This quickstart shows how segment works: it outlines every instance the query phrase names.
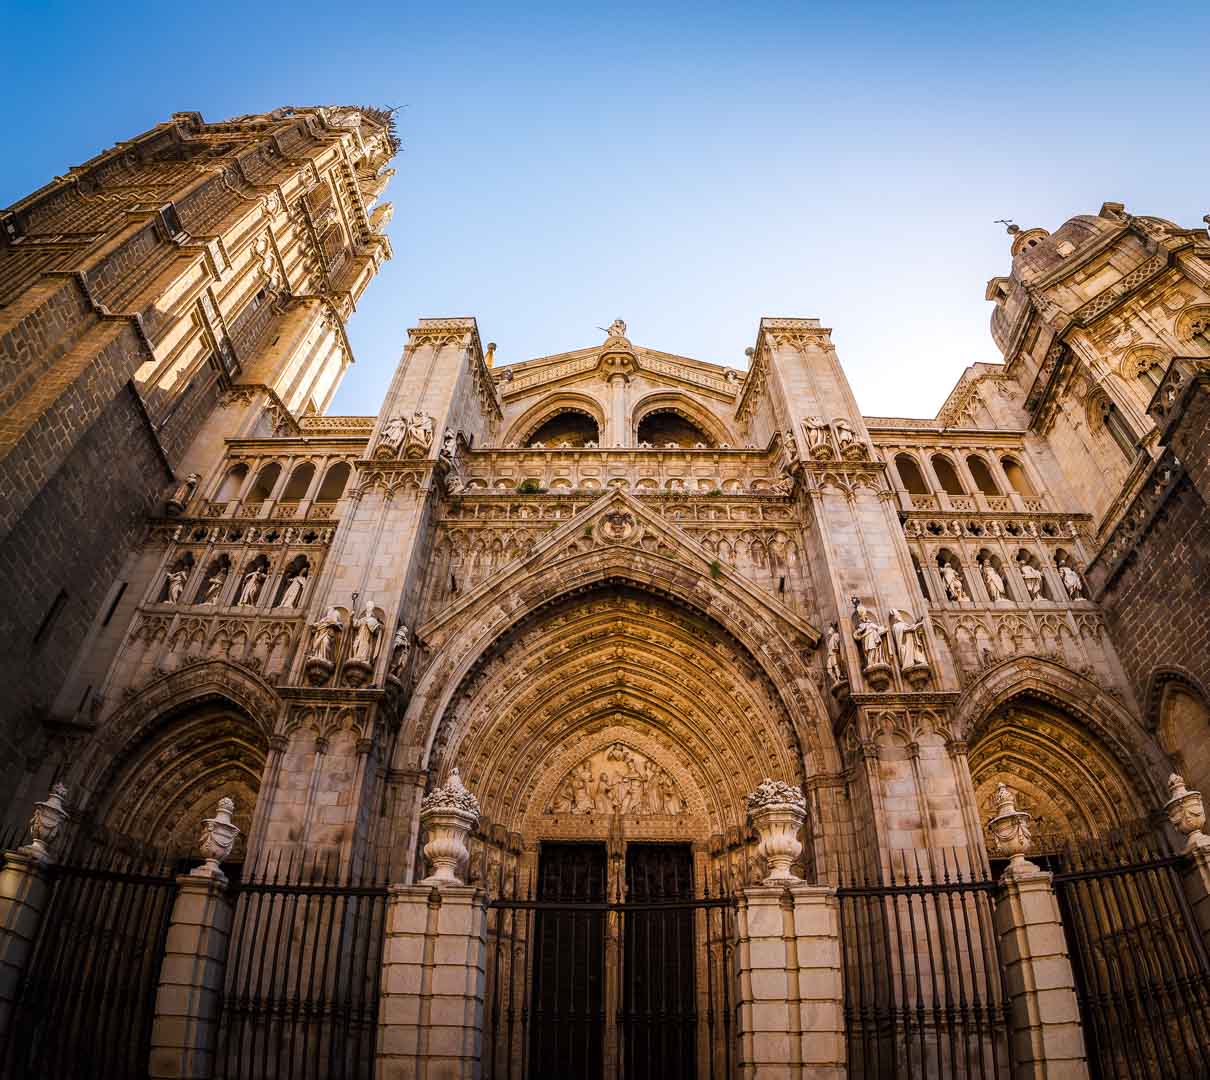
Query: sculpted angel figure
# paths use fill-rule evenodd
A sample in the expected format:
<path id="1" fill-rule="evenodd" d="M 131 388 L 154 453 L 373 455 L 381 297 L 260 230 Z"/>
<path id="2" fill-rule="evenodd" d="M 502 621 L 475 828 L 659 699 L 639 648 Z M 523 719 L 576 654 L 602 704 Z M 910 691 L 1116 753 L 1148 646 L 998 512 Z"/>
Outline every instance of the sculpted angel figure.
<path id="1" fill-rule="evenodd" d="M 372 600 L 367 600 L 361 614 L 354 619 L 353 626 L 355 636 L 350 656 L 351 660 L 372 665 L 376 651 L 377 640 L 382 624 L 376 615 Z"/>
<path id="2" fill-rule="evenodd" d="M 297 608 L 308 580 L 308 568 L 305 564 L 296 575 L 291 577 L 277 606 L 279 608 Z"/>
<path id="3" fill-rule="evenodd" d="M 910 613 L 897 609 L 891 609 L 891 632 L 902 671 L 926 664 L 923 636 L 923 618 L 914 622 Z"/>
<path id="4" fill-rule="evenodd" d="M 1074 568 L 1069 565 L 1064 558 L 1058 565 L 1058 572 L 1065 589 L 1072 600 L 1084 598 L 1084 588 L 1082 580 Z"/>
<path id="5" fill-rule="evenodd" d="M 1024 554 L 1018 556 L 1017 560 L 1020 572 L 1027 588 L 1030 598 L 1035 600 L 1039 598 L 1041 594 L 1043 579 L 1042 573 L 1029 562 Z"/>
<path id="6" fill-rule="evenodd" d="M 839 683 L 845 679 L 845 675 L 841 650 L 841 639 L 838 624 L 834 622 L 829 625 L 826 640 L 826 671 L 831 684 Z"/>
<path id="7" fill-rule="evenodd" d="M 168 571 L 166 575 L 167 589 L 167 602 L 172 603 L 178 603 L 189 575 L 188 568 L 181 568 Z"/>
<path id="8" fill-rule="evenodd" d="M 982 576 L 987 587 L 990 599 L 994 602 L 1005 599 L 1006 595 L 1005 583 L 1002 577 L 995 568 L 990 558 L 985 558 L 980 562 Z"/>
<path id="9" fill-rule="evenodd" d="M 309 656 L 331 663 L 333 658 L 336 636 L 343 628 L 343 620 L 340 612 L 335 606 L 331 606 L 323 617 L 314 623 Z"/>
<path id="10" fill-rule="evenodd" d="M 949 599 L 955 602 L 963 602 L 968 599 L 960 576 L 952 561 L 947 560 L 939 563 L 939 571 Z"/>
<path id="11" fill-rule="evenodd" d="M 853 636 L 862 649 L 866 668 L 887 664 L 885 635 L 888 629 L 876 621 L 870 611 L 857 597 L 853 597 L 855 627 Z"/>
<path id="12" fill-rule="evenodd" d="M 251 606 L 255 604 L 262 585 L 267 575 L 263 568 L 256 566 L 244 577 L 239 598 L 237 602 L 237 606 Z"/>

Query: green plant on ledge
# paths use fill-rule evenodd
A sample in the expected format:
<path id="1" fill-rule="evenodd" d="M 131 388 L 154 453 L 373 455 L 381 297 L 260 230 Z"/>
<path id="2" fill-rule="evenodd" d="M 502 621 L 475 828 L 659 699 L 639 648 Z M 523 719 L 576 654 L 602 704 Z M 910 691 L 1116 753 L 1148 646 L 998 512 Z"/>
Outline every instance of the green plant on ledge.
<path id="1" fill-rule="evenodd" d="M 714 560 L 709 565 L 709 569 L 712 579 L 717 580 L 721 578 L 722 574 L 722 570 L 720 562 L 718 560 Z"/>
<path id="2" fill-rule="evenodd" d="M 538 494 L 545 490 L 537 479 L 531 478 L 527 478 L 518 485 L 517 492 L 520 494 Z"/>

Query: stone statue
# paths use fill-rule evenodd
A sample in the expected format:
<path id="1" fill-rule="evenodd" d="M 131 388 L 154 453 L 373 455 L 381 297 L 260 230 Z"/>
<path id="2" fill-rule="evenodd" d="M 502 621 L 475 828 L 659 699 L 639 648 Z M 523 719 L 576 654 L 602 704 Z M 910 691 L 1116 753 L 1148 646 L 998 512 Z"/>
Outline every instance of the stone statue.
<path id="1" fill-rule="evenodd" d="M 382 625 L 375 612 L 372 600 L 367 600 L 360 616 L 355 617 L 353 621 L 354 639 L 349 659 L 353 661 L 372 665 L 376 652 L 377 641 Z"/>
<path id="2" fill-rule="evenodd" d="M 812 416 L 804 419 L 804 428 L 806 436 L 808 453 L 814 455 L 818 451 L 829 449 L 828 444 L 828 431 L 827 426 L 819 416 Z"/>
<path id="3" fill-rule="evenodd" d="M 276 608 L 294 608 L 298 606 L 307 583 L 309 568 L 304 564 L 297 574 L 290 578 L 279 602 Z"/>
<path id="4" fill-rule="evenodd" d="M 201 603 L 205 605 L 212 605 L 218 602 L 219 596 L 228 576 L 228 572 L 225 566 L 220 565 L 215 574 L 207 580 L 204 595 Z"/>
<path id="5" fill-rule="evenodd" d="M 573 772 L 571 780 L 573 793 L 572 811 L 576 813 L 592 813 L 595 806 L 591 791 L 593 779 L 592 767 L 590 762 L 585 761 Z"/>
<path id="6" fill-rule="evenodd" d="M 236 606 L 254 606 L 262 585 L 267 575 L 263 567 L 257 566 L 244 576 L 239 598 Z"/>
<path id="7" fill-rule="evenodd" d="M 188 567 L 167 571 L 166 577 L 167 587 L 167 602 L 175 604 L 179 602 L 189 575 Z"/>
<path id="8" fill-rule="evenodd" d="M 795 477 L 788 473 L 783 473 L 779 478 L 771 483 L 769 489 L 772 494 L 788 496 L 793 494 L 796 482 Z"/>
<path id="9" fill-rule="evenodd" d="M 413 456 L 423 456 L 429 449 L 432 443 L 434 431 L 434 425 L 433 418 L 420 410 L 416 410 L 406 424 L 402 442 L 403 454 Z"/>
<path id="10" fill-rule="evenodd" d="M 1017 562 L 1028 593 L 1031 600 L 1040 599 L 1043 583 L 1043 575 L 1037 568 L 1032 565 L 1024 555 L 1019 555 Z"/>
<path id="11" fill-rule="evenodd" d="M 842 418 L 835 419 L 835 428 L 838 440 L 842 453 L 854 443 L 854 432 L 852 427 L 846 419 Z"/>
<path id="12" fill-rule="evenodd" d="M 876 622 L 871 612 L 857 597 L 853 597 L 855 630 L 853 637 L 861 646 L 866 668 L 887 665 L 886 645 L 885 638 L 888 628 Z"/>
<path id="13" fill-rule="evenodd" d="M 451 429 L 447 429 L 443 437 L 442 446 L 440 453 L 441 457 L 451 461 L 456 457 L 457 451 L 457 433 Z"/>
<path id="14" fill-rule="evenodd" d="M 392 643 L 392 656 L 390 664 L 390 673 L 396 677 L 400 678 L 409 658 L 411 647 L 409 627 L 404 623 L 400 623 L 395 633 Z"/>
<path id="15" fill-rule="evenodd" d="M 841 638 L 837 622 L 832 622 L 829 627 L 826 638 L 826 669 L 830 684 L 834 685 L 846 680 L 843 658 L 841 650 Z"/>
<path id="16" fill-rule="evenodd" d="M 912 622 L 910 613 L 897 609 L 890 609 L 891 632 L 902 671 L 927 664 L 923 638 L 923 619 Z"/>
<path id="17" fill-rule="evenodd" d="M 385 446 L 393 450 L 398 451 L 406 435 L 408 428 L 408 423 L 402 418 L 397 416 L 390 419 L 384 427 L 380 437 L 380 446 Z"/>
<path id="18" fill-rule="evenodd" d="M 952 560 L 939 562 L 939 571 L 949 599 L 954 602 L 964 602 L 968 599 L 960 576 Z"/>
<path id="19" fill-rule="evenodd" d="M 627 332 L 627 325 L 624 320 L 619 318 L 614 320 L 606 331 L 608 337 L 625 337 Z"/>
<path id="20" fill-rule="evenodd" d="M 1058 571 L 1063 585 L 1069 596 L 1073 600 L 1084 598 L 1084 587 L 1081 577 L 1065 559 L 1061 559 L 1058 564 Z"/>
<path id="21" fill-rule="evenodd" d="M 167 508 L 170 514 L 176 515 L 183 512 L 201 479 L 199 473 L 191 472 L 184 479 L 175 490 L 167 502 Z"/>
<path id="22" fill-rule="evenodd" d="M 990 557 L 982 559 L 980 563 L 982 576 L 987 587 L 990 599 L 994 602 L 1006 599 L 1006 592 L 1004 580 L 994 566 Z"/>
<path id="23" fill-rule="evenodd" d="M 325 615 L 314 623 L 309 657 L 329 663 L 333 663 L 335 641 L 337 636 L 343 629 L 343 619 L 339 610 L 334 606 L 330 606 Z"/>

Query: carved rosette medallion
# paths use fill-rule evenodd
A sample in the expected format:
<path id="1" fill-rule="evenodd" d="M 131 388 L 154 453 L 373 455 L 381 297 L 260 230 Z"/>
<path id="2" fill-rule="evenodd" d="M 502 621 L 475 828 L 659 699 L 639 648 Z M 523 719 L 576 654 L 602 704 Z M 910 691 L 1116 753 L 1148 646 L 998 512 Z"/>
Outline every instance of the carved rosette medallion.
<path id="1" fill-rule="evenodd" d="M 570 770 L 556 788 L 545 813 L 555 815 L 573 815 L 676 816 L 685 811 L 685 802 L 668 773 L 647 757 L 621 742 L 616 742 L 587 758 Z"/>
<path id="2" fill-rule="evenodd" d="M 789 869 L 802 852 L 802 844 L 798 836 L 806 817 L 805 797 L 800 789 L 783 781 L 765 778 L 757 788 L 747 796 L 746 805 L 753 824 L 760 836 L 758 852 L 766 861 L 769 871 L 762 883 L 793 883 L 801 880 Z"/>
<path id="3" fill-rule="evenodd" d="M 633 514 L 628 510 L 616 509 L 604 514 L 600 519 L 597 528 L 600 539 L 607 543 L 621 543 L 634 538 L 640 529 Z"/>

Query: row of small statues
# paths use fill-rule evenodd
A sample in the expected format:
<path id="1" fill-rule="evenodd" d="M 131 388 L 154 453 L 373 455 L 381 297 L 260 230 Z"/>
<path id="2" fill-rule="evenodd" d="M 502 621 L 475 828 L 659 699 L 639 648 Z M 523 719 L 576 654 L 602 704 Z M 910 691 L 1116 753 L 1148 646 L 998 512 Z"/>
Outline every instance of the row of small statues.
<path id="1" fill-rule="evenodd" d="M 864 669 L 890 666 L 892 658 L 889 652 L 889 643 L 893 642 L 901 672 L 912 672 L 928 666 L 924 637 L 924 619 L 914 620 L 911 613 L 895 608 L 889 609 L 890 627 L 879 623 L 869 608 L 858 597 L 853 597 L 853 636 L 861 649 Z M 831 685 L 847 680 L 841 646 L 841 639 L 838 623 L 832 623 L 827 634 L 826 669 Z"/>
<path id="2" fill-rule="evenodd" d="M 255 606 L 269 572 L 261 565 L 257 564 L 243 576 L 235 606 L 244 607 Z M 309 568 L 305 563 L 298 572 L 288 578 L 285 588 L 273 610 L 298 608 L 308 582 Z M 179 566 L 165 572 L 166 602 L 173 604 L 179 604 L 191 571 L 191 567 Z M 228 578 L 228 568 L 220 564 L 205 582 L 201 596 L 197 603 L 201 605 L 213 605 L 218 603 L 219 597 Z"/>
<path id="3" fill-rule="evenodd" d="M 379 441 L 379 447 L 405 455 L 411 450 L 427 452 L 432 443 L 434 432 L 434 421 L 432 417 L 420 410 L 415 410 L 411 417 L 406 419 L 398 416 L 390 418 L 383 428 Z"/>
<path id="4" fill-rule="evenodd" d="M 949 600 L 953 602 L 967 602 L 970 598 L 967 593 L 955 559 L 938 555 L 939 572 Z M 985 556 L 978 560 L 981 576 L 986 586 L 989 597 L 993 602 L 1009 598 L 1004 578 L 990 558 Z M 1075 569 L 1069 564 L 1064 556 L 1060 555 L 1056 559 L 1056 568 L 1061 582 L 1071 600 L 1086 599 L 1084 583 Z M 1017 565 L 1031 600 L 1042 598 L 1043 576 L 1040 570 L 1031 563 L 1025 553 L 1020 553 L 1017 558 Z"/>
<path id="5" fill-rule="evenodd" d="M 367 600 L 359 614 L 355 614 L 351 623 L 353 635 L 347 660 L 372 666 L 377 658 L 379 641 L 383 625 L 372 600 Z M 345 630 L 343 614 L 337 606 L 330 606 L 325 614 L 313 624 L 307 659 L 329 664 L 334 663 L 339 635 Z M 389 673 L 396 678 L 401 677 L 411 651 L 411 633 L 407 624 L 400 622 L 393 639 Z"/>

